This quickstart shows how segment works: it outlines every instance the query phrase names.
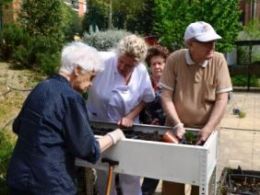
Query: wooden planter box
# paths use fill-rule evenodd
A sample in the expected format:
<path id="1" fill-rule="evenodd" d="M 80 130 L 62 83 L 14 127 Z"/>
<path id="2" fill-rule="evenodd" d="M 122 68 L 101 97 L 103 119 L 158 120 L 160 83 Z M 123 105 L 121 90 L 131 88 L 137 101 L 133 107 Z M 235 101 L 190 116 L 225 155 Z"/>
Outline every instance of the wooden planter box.
<path id="1" fill-rule="evenodd" d="M 200 195 L 215 194 L 215 174 L 217 158 L 217 140 L 218 134 L 215 130 L 210 136 L 203 146 L 194 145 L 176 144 L 130 139 L 123 140 L 102 154 L 102 158 L 106 157 L 113 160 L 119 161 L 119 165 L 115 167 L 114 172 L 140 176 L 165 180 L 196 185 L 200 187 Z M 108 170 L 108 165 L 101 162 L 101 160 L 95 165 L 79 159 L 77 159 L 76 164 L 77 166 L 90 167 L 104 170 Z M 164 133 L 167 128 L 164 128 L 160 126 L 140 125 L 134 127 L 134 130 L 138 131 L 150 131 L 155 130 Z M 186 129 L 192 131 L 199 131 L 195 129 Z M 103 128 L 103 126 L 97 124 L 97 127 Z"/>

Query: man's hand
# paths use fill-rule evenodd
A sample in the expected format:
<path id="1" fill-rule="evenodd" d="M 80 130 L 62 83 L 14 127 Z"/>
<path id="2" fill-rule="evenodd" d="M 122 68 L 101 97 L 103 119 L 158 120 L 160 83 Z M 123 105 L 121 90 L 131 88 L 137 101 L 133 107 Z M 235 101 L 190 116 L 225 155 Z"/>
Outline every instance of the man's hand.
<path id="1" fill-rule="evenodd" d="M 120 119 L 117 123 L 118 126 L 123 127 L 128 127 L 126 128 L 131 127 L 132 127 L 134 122 L 133 121 L 131 118 L 127 117 L 124 117 Z"/>
<path id="2" fill-rule="evenodd" d="M 182 140 L 184 135 L 186 131 L 184 127 L 185 126 L 179 126 L 178 128 L 177 126 L 176 132 L 177 133 L 175 133 L 177 138 L 180 140 Z"/>
<path id="3" fill-rule="evenodd" d="M 180 122 L 178 123 L 172 128 L 173 132 L 175 132 L 176 137 L 180 140 L 182 139 L 186 131 L 185 127 L 184 129 L 184 124 Z"/>
<path id="4" fill-rule="evenodd" d="M 203 145 L 208 138 L 212 132 L 212 130 L 206 127 L 204 127 L 199 131 L 198 135 L 198 139 L 196 143 L 196 145 Z"/>

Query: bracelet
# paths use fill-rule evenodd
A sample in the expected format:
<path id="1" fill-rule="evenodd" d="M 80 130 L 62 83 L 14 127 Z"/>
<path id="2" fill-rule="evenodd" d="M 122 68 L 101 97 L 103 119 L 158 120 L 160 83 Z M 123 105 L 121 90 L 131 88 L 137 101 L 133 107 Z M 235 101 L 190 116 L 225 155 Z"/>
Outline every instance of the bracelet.
<path id="1" fill-rule="evenodd" d="M 184 127 L 184 124 L 180 122 L 176 124 L 172 129 L 173 130 L 175 130 L 180 127 Z"/>

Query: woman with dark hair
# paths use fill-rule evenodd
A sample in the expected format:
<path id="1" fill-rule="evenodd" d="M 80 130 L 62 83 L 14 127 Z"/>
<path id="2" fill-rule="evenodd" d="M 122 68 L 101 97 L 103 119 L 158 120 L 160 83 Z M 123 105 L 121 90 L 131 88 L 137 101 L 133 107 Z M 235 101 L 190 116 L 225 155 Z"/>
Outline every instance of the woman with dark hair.
<path id="1" fill-rule="evenodd" d="M 169 53 L 168 49 L 159 45 L 155 45 L 157 46 L 153 46 L 148 49 L 148 53 L 146 58 L 146 62 L 150 70 L 150 76 L 155 93 L 155 97 L 154 101 L 151 102 L 146 104 L 145 108 L 142 112 L 140 117 L 142 123 L 156 125 L 164 125 L 165 121 L 165 115 L 161 106 L 160 93 L 159 81 L 163 70 L 165 65 L 166 59 Z M 144 178 L 142 186 L 142 191 L 143 195 L 150 195 L 154 194 L 155 191 L 158 184 L 159 180 L 150 178 Z"/>

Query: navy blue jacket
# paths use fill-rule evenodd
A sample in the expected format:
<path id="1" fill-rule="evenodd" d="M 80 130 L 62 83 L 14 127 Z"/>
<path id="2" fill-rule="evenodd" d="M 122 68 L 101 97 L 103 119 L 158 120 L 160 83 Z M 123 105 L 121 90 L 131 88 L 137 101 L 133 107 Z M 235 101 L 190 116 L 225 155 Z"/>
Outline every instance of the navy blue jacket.
<path id="1" fill-rule="evenodd" d="M 75 168 L 74 163 L 75 157 L 81 158 L 93 163 L 97 161 L 100 156 L 100 149 L 89 124 L 85 102 L 81 95 L 72 88 L 64 77 L 56 75 L 38 84 L 27 98 L 20 112 L 13 125 L 13 131 L 18 135 L 18 139 L 10 163 L 7 176 L 8 185 L 12 188 L 28 192 L 39 195 L 58 195 L 69 195 L 76 194 L 76 188 L 74 183 L 75 173 Z"/>

